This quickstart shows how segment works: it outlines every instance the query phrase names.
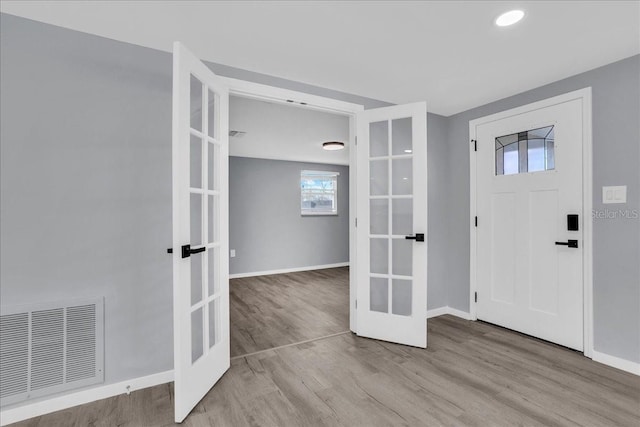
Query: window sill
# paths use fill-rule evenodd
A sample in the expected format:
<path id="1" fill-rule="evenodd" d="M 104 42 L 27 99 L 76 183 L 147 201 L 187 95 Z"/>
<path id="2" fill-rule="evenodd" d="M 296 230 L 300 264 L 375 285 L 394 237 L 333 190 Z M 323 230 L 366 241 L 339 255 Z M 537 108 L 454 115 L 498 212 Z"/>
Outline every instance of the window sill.
<path id="1" fill-rule="evenodd" d="M 301 216 L 338 216 L 338 213 L 326 212 L 301 212 Z"/>

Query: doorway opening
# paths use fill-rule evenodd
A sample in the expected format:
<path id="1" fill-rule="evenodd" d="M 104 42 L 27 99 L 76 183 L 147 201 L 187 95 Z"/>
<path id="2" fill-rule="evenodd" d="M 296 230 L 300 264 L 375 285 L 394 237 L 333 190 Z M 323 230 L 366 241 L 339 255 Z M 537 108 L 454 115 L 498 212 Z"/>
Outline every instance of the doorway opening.
<path id="1" fill-rule="evenodd" d="M 230 355 L 232 359 L 264 351 L 349 332 L 349 198 L 349 116 L 304 108 L 299 104 L 291 103 L 284 104 L 231 95 L 229 99 L 229 249 Z M 329 140 L 345 144 L 343 150 L 325 150 L 322 145 Z"/>

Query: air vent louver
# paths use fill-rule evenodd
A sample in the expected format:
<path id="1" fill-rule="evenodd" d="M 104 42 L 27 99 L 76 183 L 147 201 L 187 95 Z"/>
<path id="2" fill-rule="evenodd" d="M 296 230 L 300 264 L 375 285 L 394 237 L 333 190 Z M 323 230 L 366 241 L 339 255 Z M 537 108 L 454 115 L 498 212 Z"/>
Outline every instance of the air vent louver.
<path id="1" fill-rule="evenodd" d="M 67 303 L 43 304 L 14 307 L 3 307 L 0 319 L 0 405 L 4 406 L 29 399 L 102 382 L 104 377 L 103 372 L 103 300 L 99 299 L 75 300 Z"/>

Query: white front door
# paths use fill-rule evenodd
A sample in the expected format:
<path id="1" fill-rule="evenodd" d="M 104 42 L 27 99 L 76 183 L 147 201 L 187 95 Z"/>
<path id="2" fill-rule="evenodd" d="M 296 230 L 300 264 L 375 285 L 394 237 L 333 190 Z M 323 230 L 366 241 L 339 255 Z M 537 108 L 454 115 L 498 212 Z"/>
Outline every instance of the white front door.
<path id="1" fill-rule="evenodd" d="M 172 167 L 173 171 L 173 249 L 175 421 L 182 422 L 193 408 L 230 367 L 230 354 L 228 272 L 228 90 L 214 74 L 180 43 L 174 43 Z"/>
<path id="2" fill-rule="evenodd" d="M 477 145 L 476 159 L 477 263 L 477 318 L 578 350 L 583 350 L 583 232 L 584 224 L 582 171 L 583 167 L 582 147 L 583 143 L 582 99 L 575 99 L 479 125 L 475 128 Z"/>
<path id="3" fill-rule="evenodd" d="M 357 250 L 358 255 L 357 294 L 357 333 L 361 336 L 419 347 L 426 347 L 427 267 L 427 119 L 426 103 L 417 103 L 362 111 L 357 116 Z"/>

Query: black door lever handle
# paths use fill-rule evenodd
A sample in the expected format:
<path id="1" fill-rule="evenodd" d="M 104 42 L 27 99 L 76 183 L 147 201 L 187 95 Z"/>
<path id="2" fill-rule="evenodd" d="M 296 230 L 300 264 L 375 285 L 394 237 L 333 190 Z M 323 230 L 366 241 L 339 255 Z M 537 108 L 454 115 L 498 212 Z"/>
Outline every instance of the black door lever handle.
<path id="1" fill-rule="evenodd" d="M 191 249 L 190 245 L 183 245 L 181 249 L 182 258 L 186 258 L 190 256 L 192 254 L 204 252 L 207 249 L 204 246 L 200 248 L 196 249 Z M 168 248 L 166 253 L 172 254 L 173 252 L 173 248 Z"/>
<path id="2" fill-rule="evenodd" d="M 416 233 L 416 235 L 414 236 L 405 236 L 405 239 L 410 240 L 414 240 L 417 242 L 424 242 L 424 234 L 422 233 Z"/>
<path id="3" fill-rule="evenodd" d="M 567 242 L 560 242 L 556 241 L 555 244 L 556 245 L 569 246 L 567 247 L 574 248 L 578 248 L 578 240 L 569 239 Z"/>

